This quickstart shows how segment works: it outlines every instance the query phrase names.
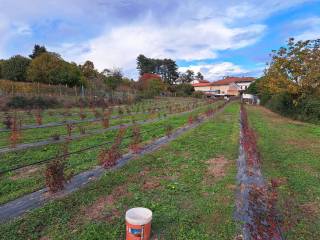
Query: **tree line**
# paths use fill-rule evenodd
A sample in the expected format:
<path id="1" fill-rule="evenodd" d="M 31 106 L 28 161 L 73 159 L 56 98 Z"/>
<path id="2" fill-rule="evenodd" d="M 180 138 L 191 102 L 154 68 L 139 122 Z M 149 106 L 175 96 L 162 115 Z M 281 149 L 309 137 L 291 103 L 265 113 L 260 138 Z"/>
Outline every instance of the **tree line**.
<path id="1" fill-rule="evenodd" d="M 141 77 L 144 73 L 151 73 L 160 75 L 164 82 L 169 85 L 177 84 L 182 83 L 189 83 L 195 80 L 203 80 L 204 78 L 203 76 L 199 71 L 196 75 L 192 70 L 188 69 L 185 73 L 178 72 L 178 67 L 175 61 L 171 59 L 159 59 L 149 58 L 141 54 L 137 58 L 137 69 Z"/>
<path id="2" fill-rule="evenodd" d="M 266 69 L 264 75 L 248 88 L 249 93 L 257 94 L 261 99 L 262 104 L 281 114 L 302 120 L 306 120 L 320 122 L 320 43 L 320 39 L 303 41 L 296 41 L 291 37 L 285 46 L 277 50 L 272 51 L 271 60 Z"/>

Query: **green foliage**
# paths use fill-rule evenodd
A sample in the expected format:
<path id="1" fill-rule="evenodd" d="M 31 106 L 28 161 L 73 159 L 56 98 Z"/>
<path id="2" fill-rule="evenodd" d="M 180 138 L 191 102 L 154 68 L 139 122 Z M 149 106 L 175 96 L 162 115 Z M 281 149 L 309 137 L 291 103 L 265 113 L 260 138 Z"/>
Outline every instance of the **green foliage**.
<path id="1" fill-rule="evenodd" d="M 7 60 L 3 61 L 1 65 L 1 72 L 2 78 L 3 78 L 15 81 L 26 81 L 26 75 L 27 69 L 31 61 L 27 58 L 19 55 L 16 55 Z"/>
<path id="2" fill-rule="evenodd" d="M 72 64 L 65 61 L 59 56 L 53 53 L 43 53 L 35 59 L 33 59 L 28 69 L 28 79 L 34 82 L 39 82 L 49 84 L 64 84 L 69 86 L 82 85 L 82 75 L 79 69 L 76 64 Z"/>
<path id="3" fill-rule="evenodd" d="M 190 96 L 192 95 L 194 91 L 194 87 L 190 84 L 186 83 L 184 83 L 180 84 L 174 85 L 170 87 L 170 91 L 176 93 L 177 96 Z"/>
<path id="4" fill-rule="evenodd" d="M 197 98 L 205 98 L 206 96 L 203 92 L 197 91 L 195 91 L 192 93 L 192 97 Z"/>
<path id="5" fill-rule="evenodd" d="M 113 91 L 117 89 L 123 82 L 123 77 L 122 73 L 120 69 L 115 69 L 111 71 L 109 71 L 109 76 L 106 76 L 104 80 L 104 81 L 108 88 L 112 90 Z"/>
<path id="6" fill-rule="evenodd" d="M 46 53 L 47 51 L 45 47 L 46 46 L 41 46 L 37 44 L 34 47 L 33 51 L 31 55 L 28 56 L 32 59 L 33 59 L 39 56 L 43 53 Z"/>
<path id="7" fill-rule="evenodd" d="M 5 61 L 5 60 L 0 59 L 0 79 L 3 78 L 2 75 L 2 66 Z"/>
<path id="8" fill-rule="evenodd" d="M 140 76 L 141 76 L 146 73 L 150 73 L 159 74 L 164 81 L 166 83 L 171 85 L 171 84 L 175 83 L 179 76 L 178 71 L 178 67 L 174 61 L 170 59 L 156 59 L 148 58 L 143 55 L 139 55 L 137 58 L 137 68 L 139 72 Z"/>
<path id="9" fill-rule="evenodd" d="M 146 84 L 145 88 L 143 90 L 143 96 L 146 98 L 151 98 L 157 96 L 158 96 L 162 93 L 166 91 L 167 87 L 167 86 L 165 83 L 158 79 L 149 79 Z"/>
<path id="10" fill-rule="evenodd" d="M 204 77 L 201 72 L 198 72 L 196 76 L 197 79 L 200 80 L 204 80 Z"/>
<path id="11" fill-rule="evenodd" d="M 31 98 L 26 98 L 22 96 L 15 96 L 17 97 L 12 97 L 7 103 L 7 107 L 13 108 L 24 109 L 34 109 L 38 108 L 42 109 L 58 107 L 60 106 L 59 102 L 56 99 L 52 98 L 35 97 Z"/>
<path id="12" fill-rule="evenodd" d="M 260 96 L 262 104 L 281 114 L 303 120 L 320 121 L 319 114 L 320 108 L 319 110 L 320 82 L 320 73 L 318 64 L 320 60 L 320 39 L 316 40 L 300 41 L 295 42 L 293 38 L 290 38 L 286 47 L 282 47 L 277 51 L 273 51 L 272 58 L 270 65 L 266 71 L 265 76 L 251 85 L 247 92 L 250 93 L 256 93 Z"/>
<path id="13" fill-rule="evenodd" d="M 261 81 L 262 78 L 260 78 L 256 80 L 252 83 L 251 83 L 245 92 L 249 94 L 257 95 L 258 94 L 259 86 L 258 86 L 260 81 Z"/>

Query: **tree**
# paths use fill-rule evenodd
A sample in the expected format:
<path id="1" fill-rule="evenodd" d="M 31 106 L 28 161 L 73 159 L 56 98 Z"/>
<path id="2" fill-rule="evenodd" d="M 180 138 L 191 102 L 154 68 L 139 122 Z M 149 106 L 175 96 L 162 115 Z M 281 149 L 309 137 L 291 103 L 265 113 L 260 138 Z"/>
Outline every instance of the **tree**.
<path id="1" fill-rule="evenodd" d="M 121 71 L 121 69 L 114 69 L 112 70 L 108 70 L 108 74 L 109 75 L 105 76 L 105 82 L 109 89 L 112 89 L 110 90 L 114 91 L 118 88 L 117 87 L 121 85 L 123 80 L 123 75 Z"/>
<path id="2" fill-rule="evenodd" d="M 69 63 L 63 60 L 58 54 L 52 53 L 43 53 L 36 58 L 32 60 L 27 73 L 30 80 L 34 82 L 40 82 L 48 84 L 65 84 L 69 86 L 80 85 L 82 84 L 82 74 L 77 65 Z"/>
<path id="3" fill-rule="evenodd" d="M 146 84 L 143 90 L 143 95 L 148 98 L 151 98 L 155 96 L 159 96 L 162 92 L 166 91 L 167 87 L 167 85 L 162 81 L 158 79 L 149 79 Z"/>
<path id="4" fill-rule="evenodd" d="M 187 83 L 182 83 L 180 84 L 173 85 L 170 87 L 170 91 L 176 93 L 176 96 L 191 96 L 194 91 L 194 87 L 191 84 Z"/>
<path id="5" fill-rule="evenodd" d="M 2 66 L 5 61 L 6 60 L 0 59 L 0 80 L 2 77 Z"/>
<path id="6" fill-rule="evenodd" d="M 200 73 L 202 72 L 198 72 L 196 76 L 196 79 L 200 80 L 204 80 L 204 76 Z"/>
<path id="7" fill-rule="evenodd" d="M 30 58 L 33 59 L 39 56 L 43 53 L 46 53 L 47 51 L 45 47 L 46 46 L 41 46 L 37 44 L 34 47 L 32 54 L 29 55 Z"/>
<path id="8" fill-rule="evenodd" d="M 178 68 L 175 61 L 174 61 L 170 59 L 156 59 L 148 58 L 143 55 L 139 55 L 137 58 L 137 69 L 139 72 L 140 76 L 141 76 L 146 73 L 150 73 L 159 74 L 166 83 L 170 84 L 170 85 L 175 83 L 179 76 L 178 72 Z"/>
<path id="9" fill-rule="evenodd" d="M 93 78 L 97 77 L 98 72 L 96 71 L 94 67 L 94 63 L 91 61 L 87 60 L 83 65 L 80 65 L 80 70 L 81 68 L 82 73 L 88 80 Z"/>
<path id="10" fill-rule="evenodd" d="M 27 69 L 30 64 L 31 60 L 27 58 L 19 55 L 16 55 L 7 60 L 3 61 L 1 65 L 1 74 L 3 78 L 15 81 L 26 81 L 27 77 L 26 78 Z"/>
<path id="11" fill-rule="evenodd" d="M 180 75 L 179 79 L 180 83 L 189 83 L 193 81 L 194 79 L 194 73 L 193 71 L 188 69 L 185 73 L 180 73 Z"/>
<path id="12" fill-rule="evenodd" d="M 137 68 L 139 72 L 140 76 L 141 76 L 145 73 L 156 73 L 156 65 L 155 60 L 148 58 L 141 54 L 137 57 Z"/>

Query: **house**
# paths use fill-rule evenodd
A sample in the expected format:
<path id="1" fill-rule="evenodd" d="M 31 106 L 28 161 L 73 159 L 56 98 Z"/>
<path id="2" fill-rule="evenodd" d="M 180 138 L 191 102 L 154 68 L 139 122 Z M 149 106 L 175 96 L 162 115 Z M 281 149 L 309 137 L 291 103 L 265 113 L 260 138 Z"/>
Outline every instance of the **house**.
<path id="1" fill-rule="evenodd" d="M 214 82 L 204 83 L 199 83 L 191 84 L 195 87 L 195 91 L 201 91 L 209 95 L 218 96 L 238 96 L 244 92 L 250 85 L 255 79 L 256 78 L 248 77 L 226 77 L 226 78 Z"/>
<path id="2" fill-rule="evenodd" d="M 192 81 L 191 80 L 191 84 L 202 83 L 208 83 L 210 82 L 206 80 L 196 79 Z"/>

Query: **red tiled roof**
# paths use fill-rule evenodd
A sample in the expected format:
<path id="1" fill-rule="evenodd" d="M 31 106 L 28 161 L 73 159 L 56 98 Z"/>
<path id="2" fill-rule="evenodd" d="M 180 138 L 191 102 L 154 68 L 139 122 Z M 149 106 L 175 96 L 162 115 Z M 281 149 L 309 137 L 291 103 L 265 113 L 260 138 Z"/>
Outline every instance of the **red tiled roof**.
<path id="1" fill-rule="evenodd" d="M 201 83 L 195 83 L 191 85 L 194 87 L 201 87 L 210 86 L 213 84 L 209 82 L 204 82 L 206 83 L 199 82 Z"/>
<path id="2" fill-rule="evenodd" d="M 160 79 L 161 81 L 161 76 L 157 74 L 149 73 L 144 73 L 140 78 L 140 80 L 144 81 L 142 80 L 156 79 Z"/>
<path id="3" fill-rule="evenodd" d="M 198 80 L 200 84 L 201 83 L 209 83 L 209 81 L 205 80 Z"/>
<path id="4" fill-rule="evenodd" d="M 192 86 L 197 87 L 214 86 L 224 85 L 228 85 L 232 83 L 250 82 L 254 81 L 256 79 L 252 77 L 227 77 L 227 78 L 220 80 L 212 82 L 207 82 L 209 81 L 204 82 L 200 82 L 198 83 L 192 84 Z"/>
<path id="5" fill-rule="evenodd" d="M 251 82 L 255 80 L 255 78 L 251 77 L 227 77 L 227 78 L 213 82 L 212 83 L 213 87 L 215 85 L 229 85 L 231 83 L 249 82 Z"/>

